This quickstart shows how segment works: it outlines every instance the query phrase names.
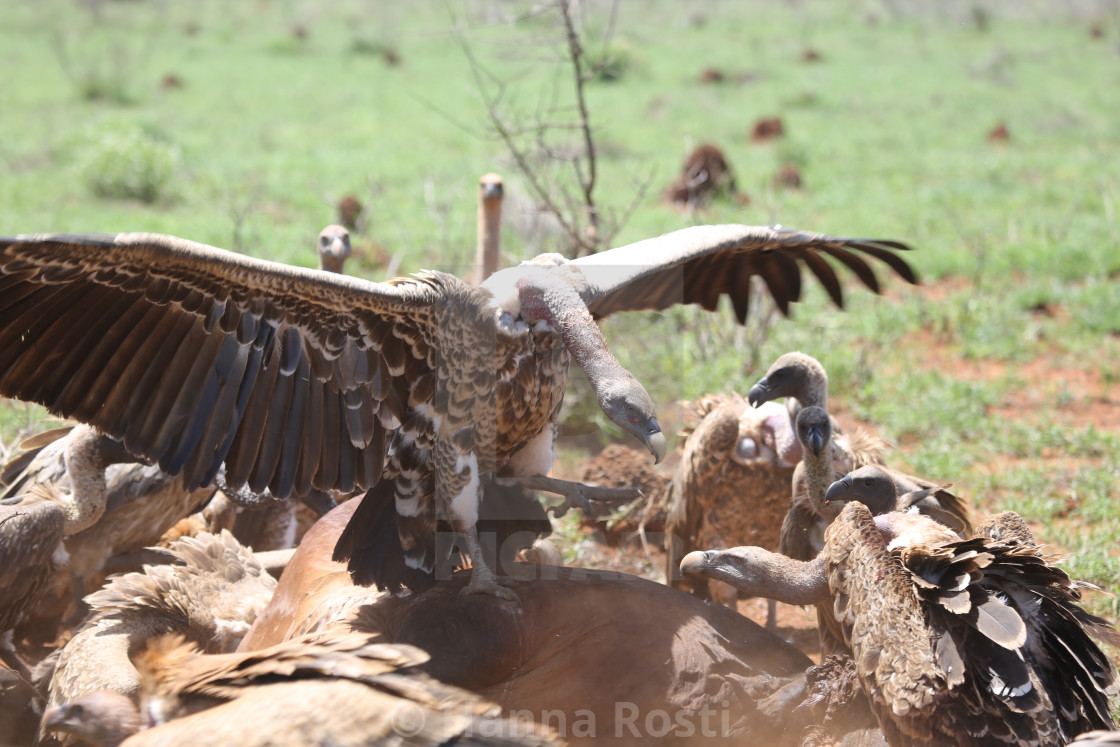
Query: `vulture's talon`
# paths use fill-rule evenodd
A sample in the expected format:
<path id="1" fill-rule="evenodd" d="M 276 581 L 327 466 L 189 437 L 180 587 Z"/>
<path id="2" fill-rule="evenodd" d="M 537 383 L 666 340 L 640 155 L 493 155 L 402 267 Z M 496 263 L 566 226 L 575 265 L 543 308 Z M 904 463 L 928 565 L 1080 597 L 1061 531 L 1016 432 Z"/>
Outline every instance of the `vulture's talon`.
<path id="1" fill-rule="evenodd" d="M 474 574 L 467 585 L 460 590 L 460 595 L 486 594 L 503 600 L 510 601 L 516 604 L 520 604 L 520 597 L 511 589 L 507 587 L 513 583 L 512 579 L 486 574 Z"/>

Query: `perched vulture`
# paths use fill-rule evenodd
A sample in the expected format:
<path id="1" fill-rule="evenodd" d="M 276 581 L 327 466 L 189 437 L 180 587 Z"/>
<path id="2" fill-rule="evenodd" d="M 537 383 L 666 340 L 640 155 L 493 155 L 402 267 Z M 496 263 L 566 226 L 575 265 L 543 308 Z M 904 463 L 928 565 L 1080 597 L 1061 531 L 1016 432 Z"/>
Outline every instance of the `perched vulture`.
<path id="1" fill-rule="evenodd" d="M 497 270 L 500 258 L 501 217 L 504 192 L 502 177 L 498 174 L 488 173 L 480 178 L 478 192 L 478 215 L 476 264 L 475 273 L 475 284 L 479 285 Z"/>
<path id="2" fill-rule="evenodd" d="M 882 261 L 910 282 L 917 282 L 909 266 L 895 253 L 908 247 L 895 241 L 851 239 L 780 229 L 729 225 L 695 227 L 573 261 L 551 254 L 496 273 L 478 288 L 445 273 L 427 272 L 381 284 L 244 257 L 174 237 L 151 234 L 85 235 L 30 235 L 0 240 L 0 394 L 40 402 L 53 412 L 92 424 L 195 488 L 210 483 L 224 466 L 227 484 L 277 496 L 372 487 L 336 548 L 358 582 L 421 589 L 434 580 L 437 519 L 445 516 L 473 562 L 470 591 L 513 597 L 485 564 L 476 528 L 482 478 L 492 472 L 514 476 L 543 476 L 552 463 L 551 441 L 566 384 L 569 355 L 584 370 L 606 415 L 660 458 L 666 446 L 648 393 L 609 353 L 595 320 L 612 313 L 694 303 L 713 310 L 726 293 L 740 322 L 745 318 L 752 276 L 761 275 L 782 312 L 801 296 L 801 262 L 811 269 L 837 304 L 842 302 L 840 282 L 826 258 L 839 260 L 875 291 L 880 286 L 864 255 Z M 574 487 L 564 505 L 587 502 Z"/>
<path id="3" fill-rule="evenodd" d="M 754 547 L 693 553 L 682 561 L 682 570 L 724 580 L 749 593 L 770 595 L 790 603 L 816 603 L 830 599 L 857 666 L 857 673 L 890 744 L 1064 744 L 1084 730 L 1113 728 L 1107 695 L 1117 689 L 1117 674 L 1109 659 L 1089 636 L 1090 632 L 1114 643 L 1118 634 L 1107 622 L 1086 612 L 1077 604 L 1084 586 L 1045 559 L 1034 542 L 994 539 L 1000 533 L 963 540 L 925 515 L 895 512 L 875 517 L 864 503 L 851 499 L 826 532 L 826 544 L 817 560 L 797 561 Z M 1023 537 L 1024 524 L 1012 513 L 995 523 L 1011 523 L 1013 535 Z"/>
<path id="4" fill-rule="evenodd" d="M 665 526 L 666 580 L 673 587 L 735 608 L 738 593 L 728 585 L 703 578 L 682 577 L 679 571 L 680 560 L 692 550 L 731 547 L 750 544 L 778 549 L 779 530 L 788 502 L 791 470 L 801 456 L 785 410 L 775 403 L 752 409 L 739 394 L 706 396 L 690 406 L 690 411 L 700 419 L 686 439 L 679 464 L 666 491 L 667 514 Z"/>
<path id="5" fill-rule="evenodd" d="M 123 743 L 127 745 L 190 745 L 199 744 L 283 745 L 458 744 L 552 745 L 561 743 L 541 728 L 500 718 L 498 707 L 467 691 L 440 683 L 416 670 L 429 657 L 411 646 L 380 643 L 376 635 L 350 634 L 323 640 L 303 636 L 270 649 L 246 654 L 202 654 L 178 635 L 165 636 L 152 642 L 134 658 L 142 680 L 141 709 L 153 726 Z M 115 745 L 136 721 L 137 708 L 129 701 L 102 691 L 51 709 L 44 715 L 44 727 Z"/>
<path id="6" fill-rule="evenodd" d="M 73 611 L 84 612 L 81 597 L 102 585 L 113 557 L 156 544 L 162 534 L 178 520 L 203 506 L 215 491 L 211 488 L 186 491 L 180 478 L 171 476 L 154 466 L 139 464 L 118 442 L 101 435 L 86 425 L 47 431 L 23 442 L 23 450 L 3 470 L 9 499 L 25 508 L 47 501 L 62 507 L 65 517 L 62 546 L 66 560 L 48 578 L 47 593 L 37 609 L 29 610 L 39 638 L 56 628 Z"/>
<path id="7" fill-rule="evenodd" d="M 925 497 L 918 508 L 965 537 L 971 531 L 966 502 L 946 489 L 928 480 L 908 475 L 884 465 L 881 458 L 887 444 L 861 429 L 850 435 L 843 433 L 836 422 L 830 419 L 830 438 L 834 474 L 843 475 L 861 467 L 873 464 L 889 472 L 903 493 L 934 488 L 933 494 Z M 792 352 L 780 356 L 768 370 L 765 376 L 752 386 L 748 394 L 749 402 L 755 406 L 785 396 L 795 430 L 799 410 L 812 406 L 828 412 L 828 379 L 824 368 L 815 358 L 800 352 Z M 820 508 L 811 500 L 806 483 L 805 466 L 795 474 L 794 505 L 803 500 L 809 501 L 816 516 L 822 516 Z M 799 515 L 806 514 L 802 506 L 798 511 Z M 806 540 L 801 538 L 798 543 L 804 545 Z"/>
<path id="8" fill-rule="evenodd" d="M 247 550 L 226 533 L 181 538 L 168 549 L 178 564 L 146 566 L 143 571 L 114 577 L 102 589 L 86 598 L 94 613 L 55 656 L 53 671 L 49 669 L 49 705 L 59 705 L 100 690 L 108 690 L 136 699 L 139 689 L 139 676 L 128 656 L 152 638 L 177 632 L 209 653 L 232 652 L 271 597 L 276 584 Z"/>

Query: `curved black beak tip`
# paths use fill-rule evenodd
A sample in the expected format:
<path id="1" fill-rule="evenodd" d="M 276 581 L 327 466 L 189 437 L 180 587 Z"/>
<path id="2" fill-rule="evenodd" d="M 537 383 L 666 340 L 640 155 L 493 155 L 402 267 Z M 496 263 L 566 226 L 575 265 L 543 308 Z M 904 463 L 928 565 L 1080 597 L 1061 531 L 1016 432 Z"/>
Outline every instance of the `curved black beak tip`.
<path id="1" fill-rule="evenodd" d="M 763 378 L 751 387 L 748 393 L 748 402 L 753 407 L 757 407 L 768 399 L 764 396 L 769 393 L 770 388 L 765 378 Z"/>
<path id="2" fill-rule="evenodd" d="M 840 500 L 846 494 L 851 486 L 851 482 L 847 478 L 843 478 L 832 483 L 827 490 L 825 496 L 825 503 Z"/>
<path id="3" fill-rule="evenodd" d="M 667 441 L 658 424 L 656 419 L 651 419 L 646 444 L 654 457 L 656 465 L 664 459 L 667 449 Z"/>

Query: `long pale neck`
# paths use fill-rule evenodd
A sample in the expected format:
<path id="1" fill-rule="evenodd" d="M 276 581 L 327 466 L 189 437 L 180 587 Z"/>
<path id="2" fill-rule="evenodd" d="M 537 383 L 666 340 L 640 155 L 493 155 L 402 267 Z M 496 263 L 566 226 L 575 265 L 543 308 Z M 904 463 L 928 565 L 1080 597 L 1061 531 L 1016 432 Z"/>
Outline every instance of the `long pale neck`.
<path id="1" fill-rule="evenodd" d="M 833 467 L 831 441 L 825 443 L 819 455 L 814 453 L 812 449 L 803 444 L 803 451 L 802 460 L 804 464 L 806 485 L 809 499 L 814 509 L 818 514 L 825 515 L 825 496 L 829 487 L 835 479 Z"/>
<path id="2" fill-rule="evenodd" d="M 797 399 L 803 407 L 817 406 L 828 411 L 828 384 L 827 377 L 823 369 L 812 368 L 806 378 L 802 394 Z"/>
<path id="3" fill-rule="evenodd" d="M 318 269 L 322 271 L 327 271 L 340 274 L 344 274 L 344 260 L 338 258 L 332 255 L 320 253 L 319 258 L 319 265 Z"/>
<path id="4" fill-rule="evenodd" d="M 64 532 L 66 536 L 72 535 L 96 523 L 104 513 L 107 502 L 107 486 L 105 470 L 108 465 L 120 462 L 135 461 L 120 444 L 85 426 L 78 426 L 66 447 L 64 458 L 71 485 L 71 495 L 65 505 L 66 518 Z"/>
<path id="5" fill-rule="evenodd" d="M 596 393 L 606 381 L 632 376 L 611 353 L 597 324 L 579 295 L 570 284 L 561 279 L 552 279 L 544 275 L 543 281 L 523 285 L 521 289 L 521 312 L 523 317 L 532 322 L 543 318 L 557 331 L 574 360 L 584 372 Z"/>
<path id="6" fill-rule="evenodd" d="M 478 237 L 476 263 L 477 267 L 477 283 L 480 283 L 496 271 L 498 267 L 500 250 L 501 197 L 490 197 L 480 198 L 478 208 L 478 222 L 477 231 Z"/>
<path id="7" fill-rule="evenodd" d="M 777 553 L 768 553 L 765 557 L 753 566 L 760 580 L 760 587 L 766 597 L 791 605 L 806 605 L 827 602 L 830 598 L 825 558 L 821 556 L 809 561 L 800 561 L 791 559 Z"/>

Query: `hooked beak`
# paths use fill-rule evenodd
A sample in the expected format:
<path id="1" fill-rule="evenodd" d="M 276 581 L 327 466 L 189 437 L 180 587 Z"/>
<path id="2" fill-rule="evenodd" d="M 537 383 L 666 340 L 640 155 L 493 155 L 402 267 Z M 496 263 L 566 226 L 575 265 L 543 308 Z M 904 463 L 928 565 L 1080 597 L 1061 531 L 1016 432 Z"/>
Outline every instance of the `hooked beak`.
<path id="1" fill-rule="evenodd" d="M 667 442 L 665 437 L 656 421 L 652 420 L 651 429 L 643 441 L 654 457 L 654 463 L 658 464 L 664 459 L 667 449 Z"/>
<path id="2" fill-rule="evenodd" d="M 809 443 L 810 447 L 815 454 L 819 455 L 822 451 L 824 447 L 824 438 L 820 428 L 812 427 L 809 433 Z"/>
<path id="3" fill-rule="evenodd" d="M 751 387 L 748 393 L 748 402 L 753 407 L 757 407 L 761 404 L 769 400 L 769 394 L 772 388 L 767 379 L 764 377 Z"/>
<path id="4" fill-rule="evenodd" d="M 702 575 L 707 566 L 709 553 L 706 551 L 692 551 L 684 556 L 681 561 L 680 566 L 680 571 L 684 574 Z"/>
<path id="5" fill-rule="evenodd" d="M 845 477 L 832 483 L 827 490 L 825 496 L 825 503 L 827 504 L 836 501 L 847 501 L 846 495 L 852 488 L 852 481 L 850 477 Z"/>

